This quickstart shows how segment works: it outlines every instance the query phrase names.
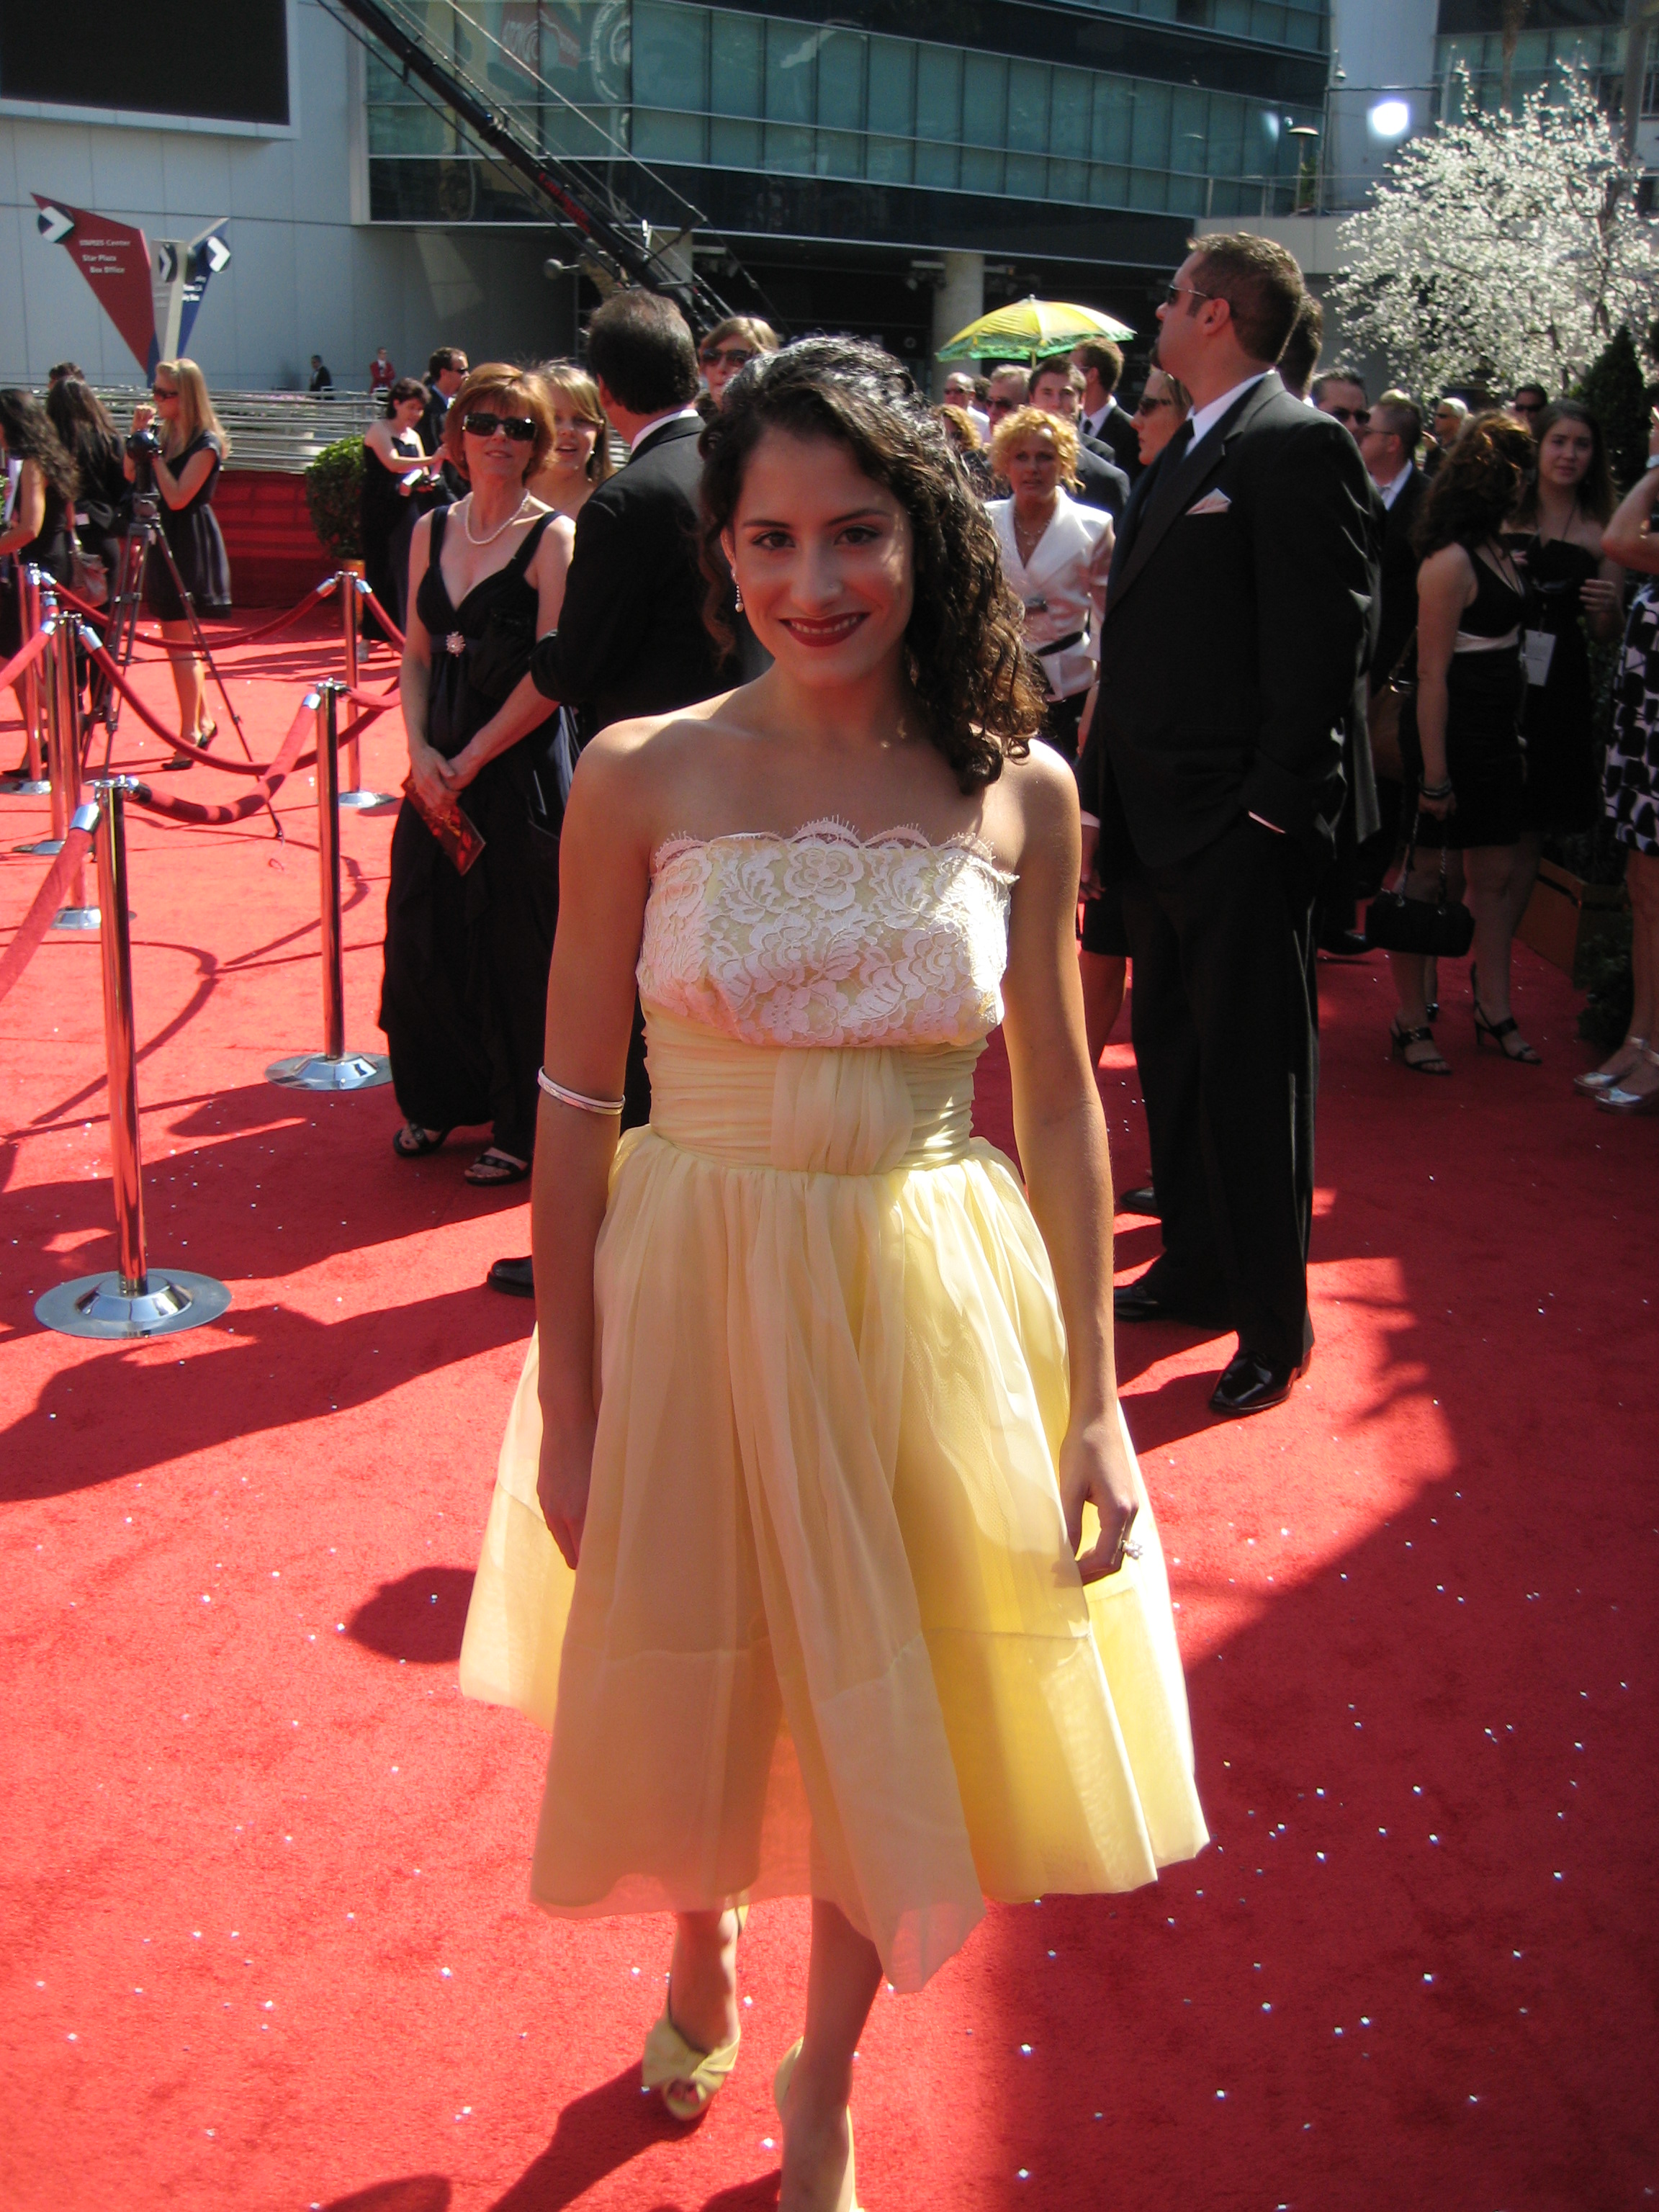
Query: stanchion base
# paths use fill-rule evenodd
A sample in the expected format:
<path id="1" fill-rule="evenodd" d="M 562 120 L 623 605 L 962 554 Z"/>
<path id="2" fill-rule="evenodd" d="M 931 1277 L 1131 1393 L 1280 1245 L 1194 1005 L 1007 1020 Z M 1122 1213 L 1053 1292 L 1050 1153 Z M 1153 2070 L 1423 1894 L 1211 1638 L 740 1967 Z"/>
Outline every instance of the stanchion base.
<path id="1" fill-rule="evenodd" d="M 52 926 L 54 929 L 85 932 L 97 932 L 100 927 L 100 911 L 95 905 L 77 907 L 67 907 L 58 913 Z"/>
<path id="2" fill-rule="evenodd" d="M 0 796 L 25 796 L 34 797 L 48 795 L 52 787 L 48 781 L 10 776 L 0 779 Z"/>
<path id="3" fill-rule="evenodd" d="M 313 1091 L 343 1092 L 379 1086 L 391 1082 L 390 1062 L 385 1055 L 350 1053 L 336 1059 L 319 1052 L 288 1057 L 267 1066 L 266 1079 L 277 1085 Z"/>
<path id="4" fill-rule="evenodd" d="M 65 840 L 59 838 L 49 838 L 17 846 L 13 848 L 18 854 L 30 856 L 55 857 L 62 851 Z"/>
<path id="5" fill-rule="evenodd" d="M 118 1273 L 84 1277 L 58 1285 L 36 1301 L 35 1316 L 46 1328 L 73 1336 L 108 1340 L 134 1339 L 182 1331 L 217 1319 L 231 1304 L 230 1288 L 216 1279 L 173 1267 L 149 1267 L 141 1293 L 125 1291 Z"/>
<path id="6" fill-rule="evenodd" d="M 359 788 L 338 793 L 338 805 L 343 808 L 374 812 L 390 811 L 399 805 L 399 795 Z"/>

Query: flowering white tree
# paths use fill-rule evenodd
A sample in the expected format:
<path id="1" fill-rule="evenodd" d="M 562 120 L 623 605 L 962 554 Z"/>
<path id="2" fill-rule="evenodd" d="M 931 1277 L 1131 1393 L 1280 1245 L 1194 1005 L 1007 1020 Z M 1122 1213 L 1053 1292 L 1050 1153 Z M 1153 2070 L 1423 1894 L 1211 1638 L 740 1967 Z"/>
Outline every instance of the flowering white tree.
<path id="1" fill-rule="evenodd" d="M 1621 323 L 1646 331 L 1659 293 L 1659 231 L 1636 208 L 1638 176 L 1586 76 L 1573 69 L 1552 89 L 1530 95 L 1515 116 L 1470 114 L 1437 125 L 1402 149 L 1366 209 L 1344 222 L 1338 236 L 1344 272 L 1332 286 L 1333 301 L 1356 345 L 1382 353 L 1400 382 L 1424 395 L 1471 378 L 1498 386 L 1535 376 L 1558 392 L 1575 381 Z"/>

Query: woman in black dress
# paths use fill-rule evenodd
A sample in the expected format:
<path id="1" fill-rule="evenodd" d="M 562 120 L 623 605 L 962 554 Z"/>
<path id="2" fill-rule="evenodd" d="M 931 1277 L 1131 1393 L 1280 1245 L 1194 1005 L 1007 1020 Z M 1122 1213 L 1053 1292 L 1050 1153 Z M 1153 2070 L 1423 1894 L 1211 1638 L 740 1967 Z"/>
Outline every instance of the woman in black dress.
<path id="1" fill-rule="evenodd" d="M 360 501 L 360 532 L 366 580 L 378 602 L 400 629 L 405 626 L 410 544 L 419 509 L 415 495 L 427 477 L 428 458 L 416 431 L 429 396 L 418 379 L 402 378 L 386 392 L 386 413 L 365 433 Z"/>
<path id="2" fill-rule="evenodd" d="M 1519 864 L 1524 773 L 1519 727 L 1522 705 L 1522 638 L 1529 605 L 1523 580 L 1500 540 L 1533 459 L 1530 434 L 1506 417 L 1491 414 L 1473 422 L 1448 453 L 1418 515 L 1415 536 L 1419 554 L 1417 690 L 1401 718 L 1401 741 L 1408 787 L 1417 787 L 1417 848 L 1407 896 L 1432 901 L 1437 896 L 1443 860 L 1451 896 L 1466 894 L 1475 923 L 1472 989 L 1476 1042 L 1492 1041 L 1511 1060 L 1535 1063 L 1539 1056 L 1521 1035 L 1509 1002 L 1513 878 Z M 1433 1037 L 1427 1002 L 1426 963 L 1422 956 L 1390 952 L 1400 1008 L 1392 1031 L 1394 1048 L 1413 1071 L 1437 1076 L 1452 1073 Z"/>
<path id="3" fill-rule="evenodd" d="M 114 591 L 121 544 L 130 510 L 130 492 L 125 478 L 121 439 L 104 404 L 84 380 L 67 376 L 51 386 L 44 403 L 46 410 L 76 466 L 79 486 L 75 503 L 75 529 L 83 556 L 103 562 L 108 590 Z"/>
<path id="4" fill-rule="evenodd" d="M 17 576 L 20 567 L 33 564 L 61 582 L 69 580 L 71 565 L 70 532 L 77 482 L 72 456 L 65 450 L 43 408 L 28 392 L 9 387 L 0 392 L 0 447 L 6 459 L 21 462 L 15 501 L 0 538 L 0 660 L 10 659 L 23 645 Z M 21 679 L 14 688 L 26 716 Z"/>
<path id="5" fill-rule="evenodd" d="M 157 426 L 161 445 L 151 463 L 162 534 L 197 615 L 229 611 L 232 583 L 225 546 L 211 504 L 220 469 L 229 459 L 230 442 L 214 411 L 202 372 L 191 359 L 159 362 L 151 391 L 155 405 L 134 409 L 133 435 Z M 204 714 L 203 662 L 193 652 L 189 612 L 159 549 L 150 550 L 142 581 L 144 609 L 159 620 L 179 702 L 181 738 L 204 747 L 216 733 L 216 722 Z M 130 446 L 124 465 L 128 482 L 137 481 L 137 464 Z"/>
<path id="6" fill-rule="evenodd" d="M 393 832 L 380 1023 L 387 1036 L 398 1103 L 406 1119 L 392 1140 L 399 1157 L 416 1159 L 439 1148 L 453 1127 L 490 1123 L 493 1142 L 465 1171 L 475 1185 L 515 1183 L 527 1175 L 533 1146 L 547 981 L 556 915 L 559 801 L 546 753 L 557 712 L 528 679 L 533 641 L 556 627 L 574 529 L 526 494 L 526 481 L 544 462 L 556 433 L 550 399 L 541 380 L 500 363 L 474 368 L 452 401 L 446 421 L 444 452 L 471 486 L 467 497 L 416 523 L 401 696 L 410 750 L 410 791 Z M 484 844 L 463 875 L 427 823 L 458 803 Z"/>

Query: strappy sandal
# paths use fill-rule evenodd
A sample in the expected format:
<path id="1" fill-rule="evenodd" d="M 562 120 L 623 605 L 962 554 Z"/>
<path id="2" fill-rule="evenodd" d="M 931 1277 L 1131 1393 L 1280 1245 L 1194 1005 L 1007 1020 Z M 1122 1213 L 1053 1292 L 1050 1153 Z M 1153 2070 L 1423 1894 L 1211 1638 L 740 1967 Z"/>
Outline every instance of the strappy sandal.
<path id="1" fill-rule="evenodd" d="M 641 2078 L 644 2090 L 658 2089 L 666 2109 L 677 2119 L 688 2123 L 699 2118 L 734 2066 L 741 2041 L 741 2027 L 728 2043 L 706 2052 L 690 2045 L 672 2023 L 669 1998 L 665 1996 L 663 2014 L 648 2033 L 643 2052 Z M 738 1930 L 740 1936 L 747 1919 L 747 1907 L 737 1908 Z"/>
<path id="2" fill-rule="evenodd" d="M 530 1164 L 491 1146 L 470 1164 L 464 1172 L 464 1180 L 471 1186 L 480 1188 L 502 1187 L 521 1182 L 531 1173 Z"/>
<path id="3" fill-rule="evenodd" d="M 1495 1024 L 1486 1015 L 1478 998 L 1474 1000 L 1473 1017 L 1477 1048 L 1488 1040 L 1496 1044 L 1505 1059 L 1516 1064 L 1541 1065 L 1541 1055 L 1522 1038 L 1513 1050 L 1508 1040 L 1519 1037 L 1519 1024 L 1513 1015 Z"/>
<path id="4" fill-rule="evenodd" d="M 441 1148 L 450 1133 L 448 1129 L 433 1130 L 409 1121 L 396 1132 L 392 1141 L 394 1152 L 401 1159 L 412 1160 L 426 1157 Z"/>
<path id="5" fill-rule="evenodd" d="M 198 728 L 194 733 L 192 741 L 198 750 L 206 750 L 216 738 L 220 727 L 215 719 L 204 728 Z"/>
<path id="6" fill-rule="evenodd" d="M 797 2039 L 781 2062 L 774 2076 L 773 2098 L 780 2121 L 783 2120 L 787 2092 L 804 2042 L 804 2038 Z M 848 2156 L 846 2181 L 850 2212 L 861 2212 L 857 2202 L 851 2115 L 848 2112 Z"/>
<path id="7" fill-rule="evenodd" d="M 1393 1052 L 1411 1072 L 1438 1076 L 1449 1076 L 1454 1071 L 1436 1047 L 1431 1029 L 1427 1024 L 1407 1030 L 1396 1020 L 1391 1024 L 1390 1034 Z M 1409 1056 L 1409 1047 L 1427 1043 L 1432 1049 L 1415 1060 Z"/>

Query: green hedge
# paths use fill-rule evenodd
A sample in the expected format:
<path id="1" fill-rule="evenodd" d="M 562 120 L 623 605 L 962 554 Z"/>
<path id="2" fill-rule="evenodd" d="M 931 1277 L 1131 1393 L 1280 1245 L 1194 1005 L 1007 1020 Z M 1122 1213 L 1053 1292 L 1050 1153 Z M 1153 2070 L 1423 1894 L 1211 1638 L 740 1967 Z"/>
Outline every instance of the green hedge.
<path id="1" fill-rule="evenodd" d="M 305 471 L 307 502 L 316 534 L 327 552 L 337 560 L 362 559 L 360 523 L 363 441 L 361 434 L 337 440 L 323 450 Z"/>

